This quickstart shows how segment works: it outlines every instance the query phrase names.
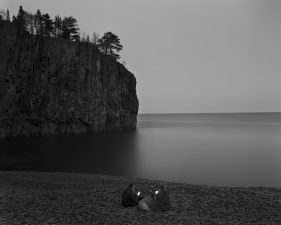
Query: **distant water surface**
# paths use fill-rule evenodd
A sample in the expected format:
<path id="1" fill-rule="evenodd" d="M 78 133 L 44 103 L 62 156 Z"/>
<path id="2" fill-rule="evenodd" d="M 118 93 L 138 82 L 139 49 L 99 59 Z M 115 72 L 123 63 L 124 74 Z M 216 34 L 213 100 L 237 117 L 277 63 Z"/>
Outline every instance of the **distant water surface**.
<path id="1" fill-rule="evenodd" d="M 214 113 L 210 114 L 138 114 L 138 125 L 136 130 L 117 131 L 93 134 L 5 139 L 0 140 L 0 151 L 1 155 L 0 166 L 1 170 L 20 170 L 91 173 L 105 174 L 159 180 L 218 186 L 252 186 L 281 187 L 281 113 Z"/>

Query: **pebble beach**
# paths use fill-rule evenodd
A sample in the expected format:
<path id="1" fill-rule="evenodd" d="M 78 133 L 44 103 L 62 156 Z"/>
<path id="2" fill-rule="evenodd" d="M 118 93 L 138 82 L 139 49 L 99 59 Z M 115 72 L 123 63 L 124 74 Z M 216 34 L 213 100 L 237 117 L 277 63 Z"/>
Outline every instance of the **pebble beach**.
<path id="1" fill-rule="evenodd" d="M 21 172 L 0 171 L 0 225 L 62 224 L 60 225 L 77 224 L 272 224 L 281 225 L 281 189 L 264 187 L 223 187 L 207 186 L 139 179 L 104 175 L 88 174 L 62 173 Z M 129 183 L 134 183 L 143 196 L 153 193 L 158 185 L 164 185 L 169 192 L 172 207 L 171 211 L 160 213 L 140 210 L 136 207 L 124 208 L 121 204 L 121 194 Z"/>

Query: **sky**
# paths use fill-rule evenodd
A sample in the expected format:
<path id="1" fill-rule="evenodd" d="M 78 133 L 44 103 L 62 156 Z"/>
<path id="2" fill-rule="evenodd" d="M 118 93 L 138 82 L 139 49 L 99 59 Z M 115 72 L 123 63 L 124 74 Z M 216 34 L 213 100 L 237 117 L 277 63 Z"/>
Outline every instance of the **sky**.
<path id="1" fill-rule="evenodd" d="M 281 112 L 281 0 L 275 0 L 78 0 L 0 0 L 0 9 L 9 9 L 11 15 L 16 15 L 20 5 L 26 11 L 34 13 L 39 9 L 43 14 L 48 12 L 52 19 L 58 14 L 62 17 L 71 15 L 77 19 L 81 31 L 91 35 L 94 31 L 102 36 L 106 32 L 110 31 L 118 36 L 123 47 L 120 62 L 126 61 L 126 66 L 135 76 L 137 80 L 137 93 L 139 101 L 139 113 L 204 113 L 227 112 Z"/>

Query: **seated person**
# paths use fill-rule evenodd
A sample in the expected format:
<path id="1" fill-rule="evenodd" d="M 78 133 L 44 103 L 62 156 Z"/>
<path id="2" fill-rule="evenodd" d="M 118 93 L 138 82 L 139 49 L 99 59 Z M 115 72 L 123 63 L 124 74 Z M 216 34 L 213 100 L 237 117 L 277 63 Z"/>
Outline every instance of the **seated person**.
<path id="1" fill-rule="evenodd" d="M 164 189 L 163 185 L 159 186 L 158 193 L 156 195 L 155 201 L 150 207 L 153 211 L 160 212 L 164 212 L 170 210 L 171 208 L 170 200 L 168 191 Z"/>
<path id="2" fill-rule="evenodd" d="M 124 190 L 123 194 L 122 195 L 122 204 L 124 207 L 128 207 L 138 205 L 139 201 L 143 199 L 143 197 L 139 196 L 136 194 L 135 193 L 135 185 L 131 184 L 130 184 L 128 188 Z"/>
<path id="3" fill-rule="evenodd" d="M 139 202 L 138 207 L 140 209 L 149 210 L 149 206 L 154 202 L 154 196 L 152 193 L 151 195 L 144 198 Z"/>

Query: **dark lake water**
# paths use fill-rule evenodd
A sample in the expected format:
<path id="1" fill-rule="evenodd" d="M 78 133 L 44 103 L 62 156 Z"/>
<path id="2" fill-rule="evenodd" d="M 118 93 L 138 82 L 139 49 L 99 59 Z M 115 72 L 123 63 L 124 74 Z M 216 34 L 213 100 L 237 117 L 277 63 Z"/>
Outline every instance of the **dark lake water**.
<path id="1" fill-rule="evenodd" d="M 136 130 L 118 131 L 84 135 L 76 135 L 4 139 L 0 140 L 0 170 L 6 170 L 64 172 L 91 173 L 126 176 L 157 180 L 169 181 L 216 186 L 250 186 L 281 187 L 281 113 L 228 113 L 224 114 L 216 113 L 214 114 L 146 114 L 138 115 L 138 126 Z"/>

